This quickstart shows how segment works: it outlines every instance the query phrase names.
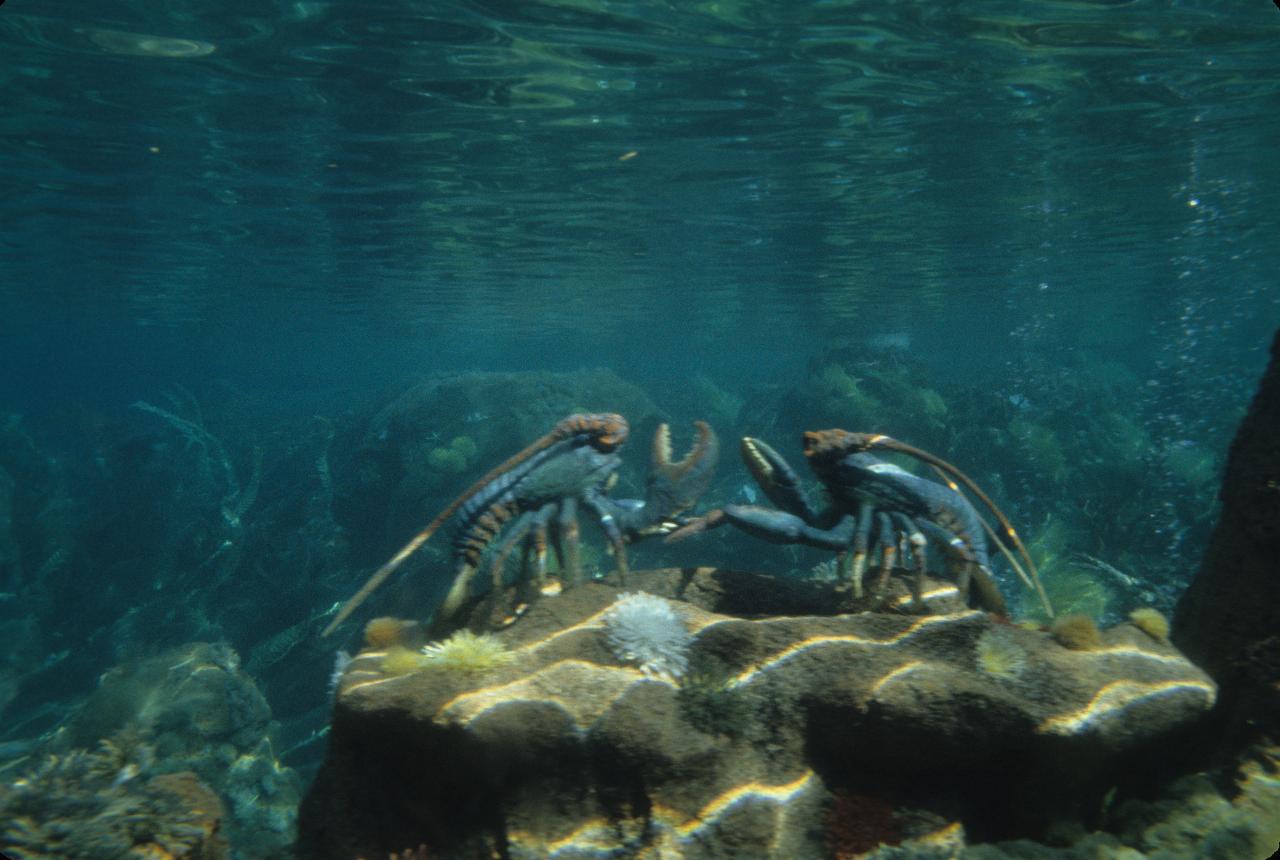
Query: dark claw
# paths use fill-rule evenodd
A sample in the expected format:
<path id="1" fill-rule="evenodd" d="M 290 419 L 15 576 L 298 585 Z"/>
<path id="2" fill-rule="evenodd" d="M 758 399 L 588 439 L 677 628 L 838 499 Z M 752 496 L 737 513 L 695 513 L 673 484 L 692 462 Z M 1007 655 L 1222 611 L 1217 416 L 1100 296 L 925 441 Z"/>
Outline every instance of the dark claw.
<path id="1" fill-rule="evenodd" d="M 856 522 L 853 516 L 845 516 L 831 529 L 822 529 L 811 525 L 797 515 L 758 506 L 746 506 L 731 505 L 724 508 L 724 515 L 732 524 L 748 534 L 770 542 L 784 544 L 803 544 L 823 549 L 842 551 L 851 544 Z"/>
<path id="2" fill-rule="evenodd" d="M 703 516 L 689 519 L 678 528 L 666 535 L 663 543 L 673 543 L 681 541 L 696 535 L 719 527 L 728 521 L 722 509 L 714 509 Z"/>
<path id="3" fill-rule="evenodd" d="M 706 422 L 696 420 L 697 439 L 687 454 L 677 462 L 672 460 L 669 426 L 665 423 L 660 425 L 655 433 L 652 448 L 652 464 L 647 480 L 645 514 L 650 521 L 647 526 L 675 517 L 695 504 L 711 483 L 719 454 L 719 444 L 716 435 Z"/>
<path id="4" fill-rule="evenodd" d="M 769 500 L 782 509 L 811 522 L 818 516 L 810 505 L 801 488 L 797 474 L 785 459 L 764 441 L 751 437 L 744 437 L 740 444 L 740 451 L 745 464 L 759 486 Z"/>

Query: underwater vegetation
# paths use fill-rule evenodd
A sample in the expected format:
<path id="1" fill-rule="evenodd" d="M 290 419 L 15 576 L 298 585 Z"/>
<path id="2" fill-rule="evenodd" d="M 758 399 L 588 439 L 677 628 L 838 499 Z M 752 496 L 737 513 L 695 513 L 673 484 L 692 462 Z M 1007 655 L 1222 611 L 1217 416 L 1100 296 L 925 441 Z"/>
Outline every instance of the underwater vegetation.
<path id="1" fill-rule="evenodd" d="M 687 397 L 690 411 L 701 416 L 722 433 L 737 427 L 745 404 L 744 398 L 722 387 L 704 374 L 698 373 L 691 377 Z"/>
<path id="2" fill-rule="evenodd" d="M 292 843 L 301 784 L 296 774 L 277 760 L 271 738 L 271 708 L 251 677 L 241 668 L 238 655 L 224 644 L 196 643 L 154 656 L 121 664 L 105 673 L 84 707 L 74 714 L 48 748 L 55 753 L 64 746 L 88 747 L 104 739 L 135 738 L 135 748 L 147 749 L 145 773 L 190 771 L 222 800 L 221 831 L 241 850 L 252 850 L 255 856 L 266 858 L 284 857 Z"/>
<path id="3" fill-rule="evenodd" d="M 1098 619 L 1111 619 L 1117 596 L 1112 580 L 1096 567 L 1090 565 L 1074 552 L 1074 547 L 1087 540 L 1087 536 L 1069 526 L 1065 520 L 1056 517 L 1047 520 L 1028 542 L 1028 549 L 1038 568 L 1042 582 L 1056 613 L 1060 615 L 1082 615 Z M 1026 594 L 1018 594 L 1016 617 L 1035 619 L 1046 623 L 1050 620 L 1041 607 Z"/>
<path id="4" fill-rule="evenodd" d="M 447 446 L 431 447 L 426 456 L 427 466 L 432 470 L 446 475 L 463 473 L 471 466 L 479 447 L 470 436 L 458 436 L 453 438 Z"/>
<path id="5" fill-rule="evenodd" d="M 952 412 L 947 397 L 933 385 L 927 368 L 905 351 L 899 350 L 871 353 L 861 349 L 843 348 L 822 353 L 810 363 L 805 380 L 788 400 L 784 408 L 805 419 L 806 429 L 840 427 L 860 432 L 881 432 L 907 439 L 919 447 L 937 450 L 946 443 L 946 428 Z"/>
<path id="6" fill-rule="evenodd" d="M 1208 444 L 1166 435 L 1177 430 L 1162 423 L 1170 405 L 1133 396 L 1142 383 L 1125 365 L 1084 357 L 1056 367 L 1029 361 L 1021 379 L 1010 379 L 1003 403 L 993 391 L 965 402 L 988 409 L 987 417 L 958 415 L 956 423 L 990 427 L 992 435 L 981 442 L 971 434 L 957 440 L 971 457 L 1004 476 L 1003 493 L 1029 512 L 1023 522 L 1054 522 L 1072 535 L 1064 556 L 1076 554 L 1103 561 L 1109 570 L 1097 570 L 1117 593 L 1119 614 L 1136 604 L 1154 605 L 1167 613 L 1188 575 L 1186 560 L 1198 557 L 1193 547 L 1203 546 L 1217 511 L 1215 488 L 1221 476 L 1221 459 Z M 997 451 L 1007 459 L 1001 464 L 991 458 Z M 1225 450 L 1225 437 L 1215 442 Z"/>
<path id="7" fill-rule="evenodd" d="M 387 649 L 379 664 L 382 673 L 388 676 L 396 676 L 409 674 L 423 668 L 423 658 L 421 652 L 399 645 L 393 645 Z"/>
<path id="8" fill-rule="evenodd" d="M 1155 583 L 1142 576 L 1127 572 L 1100 558 L 1078 551 L 1078 547 L 1090 544 L 1090 534 L 1080 527 L 1068 525 L 1066 519 L 1050 517 L 1030 541 L 1029 549 L 1038 566 L 1046 590 L 1056 610 L 1063 614 L 1085 615 L 1108 625 L 1126 617 L 1126 612 L 1145 611 L 1161 614 L 1152 604 L 1168 607 L 1177 590 L 1167 584 Z M 1048 619 L 1041 607 L 1025 595 L 1019 595 L 1016 616 L 1048 623 Z"/>

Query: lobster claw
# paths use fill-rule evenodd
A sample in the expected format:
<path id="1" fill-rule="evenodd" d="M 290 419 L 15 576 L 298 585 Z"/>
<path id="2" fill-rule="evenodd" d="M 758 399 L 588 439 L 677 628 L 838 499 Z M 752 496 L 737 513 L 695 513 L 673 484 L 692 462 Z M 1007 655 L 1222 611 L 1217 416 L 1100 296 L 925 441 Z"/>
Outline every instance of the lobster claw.
<path id="1" fill-rule="evenodd" d="M 705 421 L 694 421 L 697 438 L 687 454 L 679 460 L 673 459 L 669 425 L 660 424 L 654 435 L 651 452 L 651 465 L 647 478 L 643 514 L 645 522 L 637 524 L 635 531 L 641 534 L 665 534 L 678 525 L 679 515 L 694 505 L 711 484 L 719 455 L 719 441 L 711 427 Z"/>
<path id="2" fill-rule="evenodd" d="M 818 516 L 805 496 L 796 472 L 778 452 L 762 440 L 752 437 L 742 437 L 740 449 L 744 463 L 760 488 L 769 500 L 785 511 L 810 521 Z"/>

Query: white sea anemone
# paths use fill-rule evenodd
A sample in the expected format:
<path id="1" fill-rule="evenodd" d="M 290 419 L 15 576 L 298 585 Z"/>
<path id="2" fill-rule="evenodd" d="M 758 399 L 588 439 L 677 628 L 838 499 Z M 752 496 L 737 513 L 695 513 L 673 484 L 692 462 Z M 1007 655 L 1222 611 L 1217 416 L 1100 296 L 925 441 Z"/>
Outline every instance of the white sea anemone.
<path id="1" fill-rule="evenodd" d="M 623 594 L 604 614 L 605 632 L 609 646 L 620 661 L 636 663 L 642 672 L 648 675 L 676 680 L 684 674 L 688 665 L 688 651 L 692 638 L 670 602 L 660 597 L 641 592 Z"/>

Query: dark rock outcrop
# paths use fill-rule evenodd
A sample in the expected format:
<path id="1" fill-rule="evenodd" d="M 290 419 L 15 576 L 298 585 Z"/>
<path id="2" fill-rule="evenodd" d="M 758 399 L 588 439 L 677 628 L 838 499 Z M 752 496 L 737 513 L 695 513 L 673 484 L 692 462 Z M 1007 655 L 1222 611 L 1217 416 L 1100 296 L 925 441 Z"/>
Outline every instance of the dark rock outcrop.
<path id="1" fill-rule="evenodd" d="M 1280 737 L 1280 331 L 1271 346 L 1271 359 L 1249 410 L 1231 446 L 1220 496 L 1222 503 L 1221 517 L 1199 572 L 1179 603 L 1173 622 L 1173 640 L 1220 684 L 1223 692 L 1211 731 L 1206 732 L 1210 742 L 1237 750 L 1256 736 Z"/>
<path id="2" fill-rule="evenodd" d="M 346 671 L 338 691 L 328 759 L 302 810 L 300 854 L 310 858 L 378 857 L 426 842 L 432 857 L 820 858 L 839 855 L 855 845 L 917 838 L 935 843 L 1036 833 L 1056 818 L 1098 802 L 1129 755 L 1202 715 L 1216 697 L 1213 682 L 1169 645 L 1126 623 L 1108 630 L 1094 650 L 1067 650 L 1044 631 L 1017 627 L 961 604 L 952 585 L 930 582 L 930 615 L 872 612 L 834 615 L 816 587 L 807 608 L 794 585 L 786 597 L 787 616 L 768 602 L 767 578 L 709 569 L 632 572 L 628 588 L 670 598 L 692 635 L 688 675 L 680 680 L 646 674 L 616 658 L 603 631 L 605 614 L 623 589 L 595 582 L 534 602 L 519 621 L 498 634 L 514 659 L 483 674 L 408 667 L 376 649 L 359 654 Z M 748 617 L 741 595 L 759 597 Z"/>

